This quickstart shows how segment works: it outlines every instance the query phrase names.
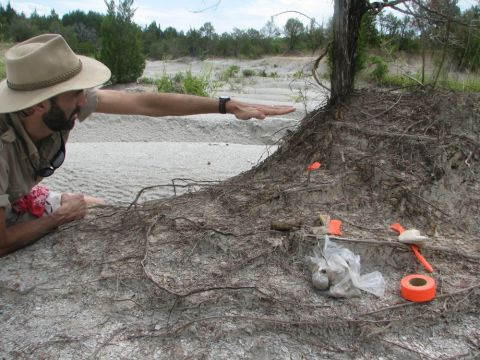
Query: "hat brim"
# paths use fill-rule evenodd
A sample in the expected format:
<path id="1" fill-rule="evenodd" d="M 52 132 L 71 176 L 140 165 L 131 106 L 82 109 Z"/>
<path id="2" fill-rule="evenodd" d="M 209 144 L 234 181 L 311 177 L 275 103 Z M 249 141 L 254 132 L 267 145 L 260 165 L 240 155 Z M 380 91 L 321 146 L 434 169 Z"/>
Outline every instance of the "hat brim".
<path id="1" fill-rule="evenodd" d="M 110 70 L 102 63 L 92 58 L 84 56 L 77 55 L 82 63 L 82 68 L 81 72 L 72 78 L 64 82 L 48 87 L 32 91 L 17 91 L 13 90 L 8 87 L 6 79 L 0 83 L 0 113 L 8 113 L 17 111 L 28 108 L 54 96 L 68 91 L 92 88 L 100 85 L 108 81 L 111 76 Z M 31 71 L 35 71 L 33 68 Z"/>

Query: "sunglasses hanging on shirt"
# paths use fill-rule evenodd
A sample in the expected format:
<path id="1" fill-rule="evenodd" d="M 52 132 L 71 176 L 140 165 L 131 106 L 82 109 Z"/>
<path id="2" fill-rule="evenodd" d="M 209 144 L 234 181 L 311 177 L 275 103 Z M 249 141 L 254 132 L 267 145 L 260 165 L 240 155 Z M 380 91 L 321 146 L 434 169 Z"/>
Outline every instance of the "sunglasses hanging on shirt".
<path id="1" fill-rule="evenodd" d="M 60 131 L 59 134 L 61 139 L 61 143 L 60 148 L 57 152 L 52 158 L 50 162 L 50 166 L 48 167 L 37 170 L 33 164 L 31 159 L 26 150 L 27 146 L 22 136 L 18 134 L 12 122 L 12 120 L 9 114 L 7 114 L 8 123 L 15 133 L 17 138 L 21 141 L 23 149 L 32 167 L 35 171 L 35 177 L 48 177 L 54 174 L 55 170 L 59 168 L 63 163 L 65 159 L 66 153 L 66 149 L 65 144 L 62 133 Z"/>
<path id="2" fill-rule="evenodd" d="M 54 174 L 55 170 L 59 168 L 63 163 L 65 159 L 66 153 L 65 143 L 62 135 L 60 131 L 61 143 L 61 145 L 59 150 L 57 152 L 52 158 L 50 162 L 50 166 L 37 170 L 36 171 L 36 175 L 39 177 L 48 177 Z"/>

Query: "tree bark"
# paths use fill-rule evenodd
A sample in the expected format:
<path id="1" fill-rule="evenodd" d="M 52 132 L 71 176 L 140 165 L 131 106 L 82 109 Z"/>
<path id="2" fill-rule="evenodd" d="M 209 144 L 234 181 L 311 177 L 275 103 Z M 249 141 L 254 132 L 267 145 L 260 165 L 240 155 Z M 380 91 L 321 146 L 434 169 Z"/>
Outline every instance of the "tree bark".
<path id="1" fill-rule="evenodd" d="M 333 27 L 332 62 L 331 89 L 331 102 L 335 102 L 349 95 L 353 89 L 355 70 L 355 66 L 357 51 L 357 44 L 362 16 L 367 12 L 367 4 L 365 0 L 335 0 L 334 6 Z"/>

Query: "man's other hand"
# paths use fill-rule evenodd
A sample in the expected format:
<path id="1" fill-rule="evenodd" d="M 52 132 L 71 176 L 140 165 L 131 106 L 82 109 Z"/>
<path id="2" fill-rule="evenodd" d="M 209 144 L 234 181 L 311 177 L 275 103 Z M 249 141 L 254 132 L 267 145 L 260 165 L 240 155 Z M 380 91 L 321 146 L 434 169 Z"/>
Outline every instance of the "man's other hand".
<path id="1" fill-rule="evenodd" d="M 50 215 L 55 217 L 59 225 L 60 225 L 76 220 L 81 219 L 85 217 L 87 213 L 87 203 L 83 194 L 63 193 L 61 199 L 61 206 L 55 211 Z"/>

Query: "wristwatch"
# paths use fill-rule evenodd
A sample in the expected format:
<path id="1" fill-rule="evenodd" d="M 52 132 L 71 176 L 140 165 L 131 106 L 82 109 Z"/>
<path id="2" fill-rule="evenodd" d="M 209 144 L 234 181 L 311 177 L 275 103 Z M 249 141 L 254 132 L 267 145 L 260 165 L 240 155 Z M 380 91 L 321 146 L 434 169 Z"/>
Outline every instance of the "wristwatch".
<path id="1" fill-rule="evenodd" d="M 226 108 L 226 103 L 231 100 L 230 97 L 226 96 L 220 96 L 219 99 L 219 113 L 224 114 L 226 114 L 227 113 Z"/>

